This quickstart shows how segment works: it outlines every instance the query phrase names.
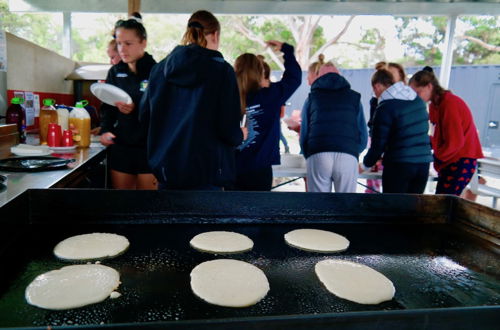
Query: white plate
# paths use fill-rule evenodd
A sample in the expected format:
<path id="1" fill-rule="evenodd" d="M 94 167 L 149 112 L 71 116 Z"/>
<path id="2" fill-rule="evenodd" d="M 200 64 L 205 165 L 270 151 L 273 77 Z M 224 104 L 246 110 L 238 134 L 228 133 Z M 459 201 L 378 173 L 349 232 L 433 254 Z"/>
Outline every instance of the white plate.
<path id="1" fill-rule="evenodd" d="M 30 151 L 22 151 L 18 149 L 19 150 L 13 151 L 11 149 L 11 153 L 17 156 L 44 156 L 49 155 L 53 152 L 51 151 L 42 151 L 38 152 Z"/>
<path id="2" fill-rule="evenodd" d="M 115 102 L 123 102 L 128 104 L 132 103 L 132 100 L 128 93 L 121 89 L 113 85 L 105 83 L 95 83 L 90 86 L 91 92 L 101 101 L 110 105 L 115 106 Z"/>
<path id="3" fill-rule="evenodd" d="M 52 152 L 55 153 L 74 153 L 76 149 L 77 146 L 75 144 L 74 146 L 58 147 L 49 147 Z"/>
<path id="4" fill-rule="evenodd" d="M 44 146 L 36 146 L 24 144 L 20 144 L 10 148 L 11 153 L 17 156 L 42 156 L 49 155 L 52 153 L 51 152 L 48 147 Z"/>

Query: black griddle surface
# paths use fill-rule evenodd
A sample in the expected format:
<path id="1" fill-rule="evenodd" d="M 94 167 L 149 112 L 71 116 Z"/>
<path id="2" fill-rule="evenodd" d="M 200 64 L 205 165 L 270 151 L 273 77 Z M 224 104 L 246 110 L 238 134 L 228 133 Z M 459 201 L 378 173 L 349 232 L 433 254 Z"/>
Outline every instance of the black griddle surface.
<path id="1" fill-rule="evenodd" d="M 68 325 L 85 325 L 169 321 L 176 322 L 188 320 L 217 319 L 310 314 L 408 310 L 500 305 L 499 262 L 497 256 L 454 227 L 444 224 L 315 224 L 154 224 L 74 225 L 64 229 L 52 224 L 32 224 L 26 227 L 26 231 L 15 239 L 16 244 L 1 252 L 2 264 L 0 295 L 0 327 L 22 327 Z M 27 304 L 24 298 L 24 289 L 37 275 L 72 264 L 57 259 L 51 251 L 59 241 L 73 235 L 92 232 L 111 232 L 127 236 L 131 244 L 129 250 L 119 257 L 101 262 L 120 271 L 122 283 L 118 290 L 123 295 L 117 299 L 108 299 L 101 303 L 66 311 L 47 311 Z M 251 263 L 263 270 L 269 280 L 271 290 L 265 298 L 254 306 L 238 309 L 213 306 L 195 297 L 190 288 L 190 272 L 197 264 L 216 258 L 233 258 Z M 396 288 L 394 300 L 377 305 L 362 305 L 338 298 L 327 291 L 314 274 L 314 263 L 328 258 L 338 258 L 362 263 L 379 271 L 392 280 Z M 347 237 L 352 243 L 347 251 L 337 254 L 322 254 L 303 251 L 288 246 L 283 239 L 284 233 L 297 228 L 313 228 L 331 230 Z M 255 243 L 253 251 L 239 254 L 217 256 L 196 251 L 189 246 L 189 241 L 195 234 L 212 230 L 235 231 L 249 236 Z M 484 260 L 491 260 L 481 269 L 474 269 L 474 259 L 479 255 Z"/>

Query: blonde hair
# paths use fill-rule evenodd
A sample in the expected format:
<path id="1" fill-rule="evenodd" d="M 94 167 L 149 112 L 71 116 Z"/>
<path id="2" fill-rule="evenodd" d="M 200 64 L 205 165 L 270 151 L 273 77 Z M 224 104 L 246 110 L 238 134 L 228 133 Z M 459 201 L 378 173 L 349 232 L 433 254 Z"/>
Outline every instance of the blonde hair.
<path id="1" fill-rule="evenodd" d="M 199 10 L 191 15 L 190 19 L 189 17 L 187 28 L 182 38 L 181 44 L 183 45 L 196 44 L 202 47 L 206 47 L 207 45 L 206 35 L 214 33 L 220 31 L 220 24 L 216 17 L 211 13 L 205 10 Z"/>
<path id="2" fill-rule="evenodd" d="M 314 74 L 314 76 L 317 76 L 321 67 L 321 66 L 325 65 L 324 59 L 324 55 L 323 54 L 319 54 L 318 57 L 318 61 L 314 62 L 311 64 L 310 64 L 308 69 L 309 73 Z"/>
<path id="3" fill-rule="evenodd" d="M 239 56 L 236 60 L 234 65 L 239 91 L 240 97 L 241 113 L 244 114 L 246 113 L 246 98 L 249 93 L 257 91 L 260 87 L 260 83 L 263 77 L 264 71 L 263 63 L 258 57 L 253 54 L 246 53 Z"/>
<path id="4" fill-rule="evenodd" d="M 108 44 L 108 48 L 110 48 L 117 52 L 118 51 L 117 47 L 117 43 L 115 39 L 112 39 Z"/>

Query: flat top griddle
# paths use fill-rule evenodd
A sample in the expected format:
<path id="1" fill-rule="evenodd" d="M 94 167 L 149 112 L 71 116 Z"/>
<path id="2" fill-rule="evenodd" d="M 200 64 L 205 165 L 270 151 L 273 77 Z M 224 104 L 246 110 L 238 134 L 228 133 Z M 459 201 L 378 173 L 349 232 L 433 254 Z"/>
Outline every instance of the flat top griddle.
<path id="1" fill-rule="evenodd" d="M 286 316 L 294 326 L 305 322 L 303 328 L 311 327 L 316 317 L 358 317 L 371 314 L 377 318 L 424 311 L 428 320 L 433 311 L 451 311 L 462 314 L 450 314 L 446 326 L 457 328 L 463 320 L 455 317 L 470 312 L 470 318 L 480 317 L 483 311 L 487 317 L 480 321 L 484 328 L 499 321 L 500 305 L 500 263 L 497 252 L 480 239 L 449 223 L 396 222 L 374 223 L 360 217 L 357 222 L 337 222 L 331 218 L 320 219 L 317 215 L 312 223 L 289 214 L 289 222 L 282 219 L 277 223 L 267 220 L 263 223 L 250 216 L 243 222 L 241 215 L 232 220 L 227 217 L 216 219 L 189 217 L 176 216 L 176 223 L 162 223 L 151 219 L 157 216 L 146 210 L 141 221 L 138 214 L 131 216 L 109 208 L 109 223 L 96 223 L 92 220 L 71 222 L 71 217 L 43 216 L 44 207 L 32 202 L 29 222 L 17 224 L 8 222 L 3 228 L 10 239 L 0 250 L 3 268 L 9 270 L 0 272 L 0 327 L 37 327 L 111 324 L 131 328 L 173 326 L 215 325 L 212 320 L 221 320 L 220 327 L 234 328 L 237 321 L 247 325 L 265 321 L 267 325 Z M 57 259 L 52 253 L 52 249 L 59 241 L 70 236 L 92 232 L 110 232 L 124 235 L 132 242 L 129 250 L 119 257 L 101 262 L 120 271 L 122 283 L 118 289 L 122 297 L 77 309 L 65 311 L 47 311 L 28 305 L 24 298 L 24 289 L 39 274 L 71 264 Z M 213 306 L 198 299 L 190 290 L 189 273 L 197 264 L 216 258 L 232 258 L 249 262 L 262 269 L 269 279 L 271 290 L 262 301 L 251 307 L 238 309 Z M 377 305 L 362 305 L 338 298 L 328 292 L 314 274 L 314 263 L 328 258 L 338 258 L 362 263 L 379 271 L 392 280 L 396 288 L 394 300 Z M 334 231 L 348 238 L 351 244 L 347 251 L 337 254 L 324 254 L 302 251 L 288 246 L 282 237 L 285 233 L 296 228 L 314 228 Z M 195 234 L 211 230 L 225 230 L 238 232 L 249 236 L 255 243 L 253 251 L 232 255 L 214 255 L 196 251 L 189 246 L 189 241 Z M 416 322 L 414 328 L 431 328 L 428 323 Z M 353 328 L 361 327 L 358 319 Z M 61 195 L 51 193 L 47 198 Z M 35 195 L 39 201 L 43 195 Z"/>

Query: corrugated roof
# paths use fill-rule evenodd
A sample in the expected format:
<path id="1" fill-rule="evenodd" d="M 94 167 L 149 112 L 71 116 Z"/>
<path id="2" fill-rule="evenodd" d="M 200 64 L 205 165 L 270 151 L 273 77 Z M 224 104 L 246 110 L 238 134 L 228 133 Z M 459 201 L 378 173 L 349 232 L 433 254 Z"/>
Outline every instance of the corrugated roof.
<path id="1" fill-rule="evenodd" d="M 392 15 L 500 15 L 500 0 L 184 0 L 180 1 L 166 0 L 141 0 L 141 13 L 191 13 L 199 9 L 205 9 L 218 14 L 307 14 L 330 15 L 381 15 L 385 14 Z M 102 12 L 115 13 L 128 11 L 128 0 L 9 0 L 9 7 L 11 11 L 38 11 L 61 12 Z"/>

